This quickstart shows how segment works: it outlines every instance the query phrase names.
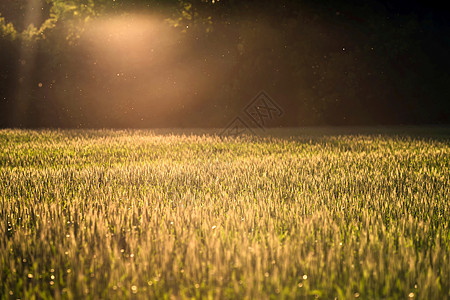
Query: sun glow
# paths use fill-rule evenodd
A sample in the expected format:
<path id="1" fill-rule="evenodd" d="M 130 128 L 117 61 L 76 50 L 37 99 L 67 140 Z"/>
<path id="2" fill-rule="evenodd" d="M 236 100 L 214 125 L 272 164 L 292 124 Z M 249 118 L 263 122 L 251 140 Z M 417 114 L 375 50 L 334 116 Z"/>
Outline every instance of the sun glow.
<path id="1" fill-rule="evenodd" d="M 115 106 L 116 117 L 126 122 L 131 118 L 151 118 L 160 119 L 175 111 L 182 110 L 185 104 L 198 101 L 199 95 L 207 86 L 208 76 L 201 70 L 202 66 L 195 57 L 190 44 L 183 40 L 183 35 L 166 23 L 162 17 L 140 14 L 132 14 L 95 20 L 90 23 L 79 43 L 89 63 L 83 65 L 89 75 L 79 84 L 84 86 L 83 90 L 97 102 L 100 110 L 109 105 Z M 145 111 L 134 111 L 136 106 Z"/>

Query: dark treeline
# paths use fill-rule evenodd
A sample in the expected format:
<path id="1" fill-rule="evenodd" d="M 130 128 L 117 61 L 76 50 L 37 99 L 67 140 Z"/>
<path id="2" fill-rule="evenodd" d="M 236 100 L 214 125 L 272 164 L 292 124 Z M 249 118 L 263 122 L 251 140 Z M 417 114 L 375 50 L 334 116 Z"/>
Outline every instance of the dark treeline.
<path id="1" fill-rule="evenodd" d="M 270 126 L 410 124 L 448 124 L 450 120 L 450 54 L 449 15 L 433 3 L 390 1 L 281 1 L 257 0 L 128 1 L 90 0 L 76 1 L 48 0 L 37 1 L 15 0 L 0 2 L 0 127 L 66 127 L 75 128 L 110 127 L 223 127 L 236 116 L 242 115 L 242 110 L 260 90 L 265 90 L 284 111 L 283 117 L 273 121 Z"/>

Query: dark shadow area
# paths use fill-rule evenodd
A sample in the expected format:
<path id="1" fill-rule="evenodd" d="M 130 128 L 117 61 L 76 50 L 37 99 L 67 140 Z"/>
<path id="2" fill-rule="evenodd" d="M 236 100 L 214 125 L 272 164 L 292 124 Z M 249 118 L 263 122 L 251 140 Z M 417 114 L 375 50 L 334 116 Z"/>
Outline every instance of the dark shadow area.
<path id="1" fill-rule="evenodd" d="M 450 120 L 450 33 L 450 15 L 439 2 L 401 1 L 237 1 L 233 0 L 207 1 L 111 1 L 13 0 L 0 3 L 0 127 L 47 128 L 154 128 L 158 127 L 203 128 L 224 127 L 235 118 L 239 118 L 260 91 L 264 90 L 284 113 L 267 123 L 266 127 L 385 125 L 410 125 L 449 124 Z"/>

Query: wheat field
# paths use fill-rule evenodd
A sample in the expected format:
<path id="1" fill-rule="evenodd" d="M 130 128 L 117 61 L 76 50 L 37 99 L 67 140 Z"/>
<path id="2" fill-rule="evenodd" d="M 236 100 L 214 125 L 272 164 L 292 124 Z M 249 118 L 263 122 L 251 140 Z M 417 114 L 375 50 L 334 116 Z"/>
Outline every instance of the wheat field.
<path id="1" fill-rule="evenodd" d="M 450 130 L 419 130 L 415 132 L 390 130 L 345 132 L 334 130 L 276 130 L 263 136 L 221 137 L 208 131 L 130 130 L 0 130 L 0 294 L 2 299 L 315 299 L 450 299 Z"/>

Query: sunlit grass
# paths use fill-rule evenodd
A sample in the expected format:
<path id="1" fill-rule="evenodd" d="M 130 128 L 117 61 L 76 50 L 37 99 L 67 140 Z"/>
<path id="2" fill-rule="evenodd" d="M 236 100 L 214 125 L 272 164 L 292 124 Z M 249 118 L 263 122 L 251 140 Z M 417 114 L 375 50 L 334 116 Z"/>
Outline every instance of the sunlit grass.
<path id="1" fill-rule="evenodd" d="M 311 134 L 290 138 L 275 137 L 226 139 L 202 133 L 186 135 L 147 131 L 34 131 L 4 130 L 0 133 L 0 295 L 4 298 L 127 298 L 182 298 L 259 299 L 274 298 L 374 299 L 389 298 L 450 299 L 450 188 L 450 141 L 448 137 L 427 138 L 404 135 L 331 135 Z M 278 136 L 290 136 L 286 130 Z"/>

